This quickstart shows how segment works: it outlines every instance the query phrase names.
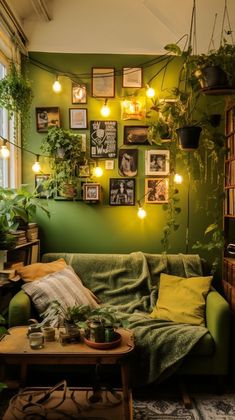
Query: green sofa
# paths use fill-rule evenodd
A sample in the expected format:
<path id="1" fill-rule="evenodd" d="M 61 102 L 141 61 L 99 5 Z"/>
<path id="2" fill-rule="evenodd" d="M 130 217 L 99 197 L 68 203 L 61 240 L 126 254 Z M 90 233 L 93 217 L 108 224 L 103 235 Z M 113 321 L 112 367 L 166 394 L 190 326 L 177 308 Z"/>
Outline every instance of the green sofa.
<path id="1" fill-rule="evenodd" d="M 194 256 L 180 254 L 176 255 L 145 254 L 141 253 L 123 254 L 97 254 L 65 253 L 52 253 L 43 255 L 42 262 L 49 262 L 63 257 L 67 263 L 72 266 L 75 271 L 80 277 L 85 285 L 93 290 L 96 295 L 102 289 L 104 284 L 114 287 L 120 280 L 125 283 L 126 290 L 125 295 L 129 294 L 129 281 L 132 281 L 132 277 L 135 264 L 140 260 L 144 262 L 145 268 L 148 272 L 149 278 L 148 278 L 150 294 L 157 298 L 155 289 L 159 281 L 159 276 L 161 271 L 171 274 L 180 275 L 186 277 L 194 276 L 202 274 L 208 275 L 207 268 L 205 262 L 200 258 L 201 268 L 197 274 L 193 267 L 195 260 Z M 209 292 L 206 302 L 206 326 L 208 330 L 196 343 L 185 356 L 176 367 L 177 373 L 188 375 L 215 375 L 223 378 L 228 372 L 229 347 L 230 337 L 230 313 L 228 304 L 225 299 L 214 289 Z M 32 302 L 22 289 L 12 299 L 9 305 L 9 326 L 23 325 L 27 323 L 28 319 L 35 315 Z M 139 278 L 143 279 L 143 271 L 137 273 L 139 285 L 140 283 Z M 125 267 L 124 271 L 120 269 L 120 264 Z M 144 294 L 149 293 L 141 286 Z M 139 289 L 137 295 L 140 302 Z M 148 303 L 148 297 L 144 300 Z M 153 303 L 155 299 L 151 298 Z M 91 285 L 95 286 L 94 290 Z"/>

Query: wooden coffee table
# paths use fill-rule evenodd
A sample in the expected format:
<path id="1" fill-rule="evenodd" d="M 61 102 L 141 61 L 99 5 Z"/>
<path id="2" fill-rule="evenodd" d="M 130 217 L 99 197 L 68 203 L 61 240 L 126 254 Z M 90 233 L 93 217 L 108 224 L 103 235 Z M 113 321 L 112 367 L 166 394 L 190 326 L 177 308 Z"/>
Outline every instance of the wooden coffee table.
<path id="1" fill-rule="evenodd" d="M 51 342 L 46 342 L 44 348 L 36 350 L 31 350 L 27 336 L 27 326 L 14 327 L 9 329 L 10 334 L 3 337 L 0 344 L 0 353 L 1 381 L 5 379 L 5 367 L 10 364 L 20 365 L 20 385 L 25 386 L 28 365 L 115 365 L 119 365 L 121 370 L 122 389 L 123 401 L 123 420 L 129 420 L 133 418 L 132 409 L 132 397 L 129 380 L 129 357 L 134 349 L 133 335 L 131 331 L 123 329 L 118 330 L 122 337 L 121 344 L 116 348 L 108 350 L 99 350 L 88 347 L 84 342 L 67 344 L 63 346 L 58 340 Z"/>

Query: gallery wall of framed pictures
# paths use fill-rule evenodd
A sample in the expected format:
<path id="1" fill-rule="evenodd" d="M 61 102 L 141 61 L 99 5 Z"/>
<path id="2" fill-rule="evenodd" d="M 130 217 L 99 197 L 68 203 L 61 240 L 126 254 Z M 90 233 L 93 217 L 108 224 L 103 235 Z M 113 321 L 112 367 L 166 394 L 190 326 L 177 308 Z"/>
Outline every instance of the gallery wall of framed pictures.
<path id="1" fill-rule="evenodd" d="M 101 202 L 101 187 L 106 190 L 105 203 L 111 206 L 132 206 L 136 204 L 139 197 L 144 197 L 145 204 L 158 204 L 168 202 L 168 179 L 170 172 L 170 153 L 166 146 L 159 146 L 149 143 L 149 126 L 147 101 L 142 89 L 146 82 L 144 68 L 136 66 L 131 67 L 125 65 L 118 69 L 111 65 L 106 67 L 95 65 L 90 68 L 91 77 L 79 82 L 71 81 L 71 89 L 68 93 L 67 109 L 64 109 L 58 96 L 58 106 L 37 106 L 35 110 L 36 114 L 36 131 L 40 134 L 46 134 L 51 127 L 61 127 L 72 131 L 76 131 L 83 136 L 83 151 L 85 155 L 85 161 L 76 169 L 76 175 L 83 189 L 80 195 L 84 201 L 92 203 Z M 105 171 L 105 182 L 101 179 L 99 184 L 92 176 L 92 170 L 99 162 Z M 101 117 L 100 110 L 102 104 L 108 104 L 116 108 L 115 117 Z M 48 181 L 49 175 L 40 175 L 35 178 L 36 185 L 40 190 L 40 197 L 44 198 L 48 193 L 42 190 L 43 182 Z"/>

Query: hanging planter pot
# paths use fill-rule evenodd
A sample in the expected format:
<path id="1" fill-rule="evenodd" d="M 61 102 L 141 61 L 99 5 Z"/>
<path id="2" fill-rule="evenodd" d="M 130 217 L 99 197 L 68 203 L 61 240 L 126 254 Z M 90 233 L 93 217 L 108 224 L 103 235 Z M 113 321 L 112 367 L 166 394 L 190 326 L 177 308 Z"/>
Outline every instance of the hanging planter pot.
<path id="1" fill-rule="evenodd" d="M 229 86 L 228 79 L 226 74 L 222 69 L 221 67 L 217 66 L 207 66 L 203 68 L 202 68 L 200 74 L 201 72 L 201 76 L 199 76 L 199 81 L 202 88 L 202 89 L 206 89 L 210 88 L 211 89 L 224 88 L 228 88 Z"/>
<path id="2" fill-rule="evenodd" d="M 221 119 L 221 114 L 211 114 L 209 117 L 209 121 L 211 125 L 211 126 L 216 127 L 218 127 L 220 125 Z"/>
<path id="3" fill-rule="evenodd" d="M 183 126 L 185 127 L 178 128 L 176 131 L 178 136 L 180 147 L 181 149 L 186 150 L 192 150 L 197 149 L 199 145 L 200 135 L 202 128 L 198 126 Z"/>

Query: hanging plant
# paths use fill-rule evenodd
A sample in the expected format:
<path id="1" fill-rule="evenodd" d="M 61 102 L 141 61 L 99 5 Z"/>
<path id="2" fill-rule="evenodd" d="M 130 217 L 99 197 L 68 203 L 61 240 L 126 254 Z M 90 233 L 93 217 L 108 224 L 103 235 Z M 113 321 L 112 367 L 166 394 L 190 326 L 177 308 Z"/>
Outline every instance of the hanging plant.
<path id="1" fill-rule="evenodd" d="M 21 125 L 23 130 L 29 127 L 30 117 L 30 108 L 32 100 L 32 90 L 29 82 L 27 78 L 22 75 L 21 71 L 17 69 L 15 64 L 12 61 L 7 75 L 4 78 L 0 80 L 0 107 L 5 108 L 8 112 L 9 118 L 12 118 L 15 113 L 16 115 L 15 124 L 15 128 L 17 128 L 18 120 L 17 116 L 19 116 L 21 120 Z"/>

